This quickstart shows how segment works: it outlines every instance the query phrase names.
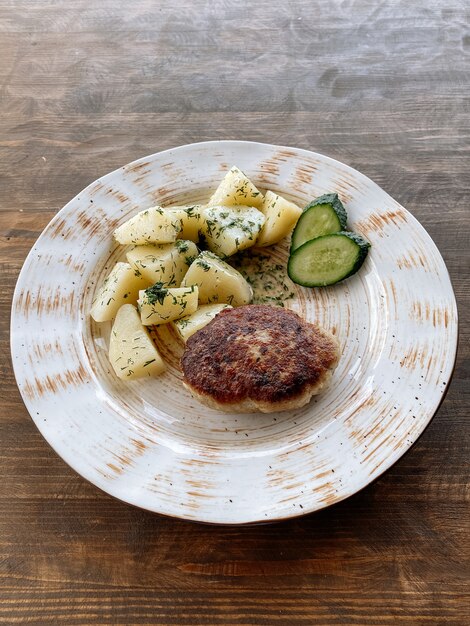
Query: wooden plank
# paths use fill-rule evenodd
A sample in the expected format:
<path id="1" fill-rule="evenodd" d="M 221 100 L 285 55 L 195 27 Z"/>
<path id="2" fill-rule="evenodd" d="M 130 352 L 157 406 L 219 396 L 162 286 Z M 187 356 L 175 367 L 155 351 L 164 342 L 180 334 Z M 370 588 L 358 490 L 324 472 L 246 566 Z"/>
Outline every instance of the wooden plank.
<path id="1" fill-rule="evenodd" d="M 171 3 L 74 0 L 0 0 L 0 527 L 0 624 L 144 624 L 268 626 L 275 624 L 466 625 L 470 622 L 468 488 L 469 261 L 468 242 L 470 179 L 468 175 L 469 137 L 468 6 L 462 1 L 412 3 L 396 0 L 386 3 L 294 0 L 288 3 L 181 0 Z M 453 381 L 438 414 L 414 448 L 373 485 L 329 510 L 278 525 L 222 529 L 167 519 L 129 507 L 102 493 L 73 472 L 47 445 L 29 417 L 16 388 L 9 353 L 9 320 L 12 294 L 22 263 L 45 225 L 66 202 L 97 177 L 143 155 L 185 143 L 223 138 L 262 141 L 311 149 L 344 161 L 372 178 L 419 219 L 441 249 L 454 285 L 460 312 L 460 347 Z"/>

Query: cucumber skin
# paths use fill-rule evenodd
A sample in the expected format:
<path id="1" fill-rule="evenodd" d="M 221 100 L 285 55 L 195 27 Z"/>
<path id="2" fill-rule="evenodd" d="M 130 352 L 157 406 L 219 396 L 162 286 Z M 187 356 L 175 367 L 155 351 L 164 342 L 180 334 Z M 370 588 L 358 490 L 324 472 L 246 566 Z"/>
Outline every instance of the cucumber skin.
<path id="1" fill-rule="evenodd" d="M 340 231 L 346 231 L 347 223 L 347 213 L 345 208 L 343 204 L 339 198 L 337 193 L 332 193 L 330 194 L 325 194 L 316 198 L 306 206 L 303 210 L 304 213 L 309 209 L 317 205 L 326 204 L 330 204 L 332 205 L 340 223 Z"/>
<path id="2" fill-rule="evenodd" d="M 359 252 L 358 257 L 351 271 L 345 278 L 347 278 L 357 272 L 360 268 L 364 262 L 368 254 L 371 244 L 359 234 L 351 231 L 342 231 L 338 234 L 344 235 L 356 243 L 359 247 Z"/>
<path id="3" fill-rule="evenodd" d="M 305 206 L 292 234 L 290 249 L 291 253 L 298 248 L 294 248 L 295 231 L 303 215 L 310 209 L 316 206 L 321 205 L 328 204 L 332 206 L 337 218 L 339 222 L 339 230 L 338 232 L 347 230 L 347 211 L 339 198 L 337 193 L 331 193 L 329 194 L 325 194 L 316 198 Z M 324 233 L 328 235 L 332 233 Z"/>
<path id="4" fill-rule="evenodd" d="M 356 273 L 362 266 L 368 254 L 371 244 L 360 235 L 351 231 L 339 231 L 339 232 L 321 236 L 306 242 L 292 252 L 288 259 L 287 271 L 289 278 L 295 283 L 305 287 L 322 287 L 336 284 L 346 279 Z M 303 247 L 318 239 L 322 239 L 326 237 L 331 237 L 333 236 L 346 236 L 359 246 L 358 256 L 350 272 L 335 282 L 326 284 L 324 283 L 308 283 L 300 282 L 293 277 L 291 273 L 291 261 L 295 255 L 301 251 Z"/>

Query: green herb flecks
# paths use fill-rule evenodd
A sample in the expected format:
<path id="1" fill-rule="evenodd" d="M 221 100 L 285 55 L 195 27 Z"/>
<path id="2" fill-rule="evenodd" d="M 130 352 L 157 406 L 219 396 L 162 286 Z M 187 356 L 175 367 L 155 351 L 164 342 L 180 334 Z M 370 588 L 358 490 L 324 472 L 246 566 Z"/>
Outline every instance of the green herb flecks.
<path id="1" fill-rule="evenodd" d="M 145 292 L 148 303 L 151 305 L 155 304 L 157 302 L 162 305 L 163 305 L 164 300 L 168 293 L 168 289 L 164 288 L 162 282 L 157 282 L 152 286 L 146 289 Z"/>
<path id="2" fill-rule="evenodd" d="M 272 259 L 270 253 L 251 249 L 237 254 L 230 258 L 230 264 L 241 273 L 253 289 L 253 304 L 272 304 L 283 307 L 285 301 L 289 300 L 295 297 L 295 286 L 288 276 L 285 266 L 278 263 Z"/>
<path id="3" fill-rule="evenodd" d="M 175 243 L 176 249 L 177 247 L 178 252 L 183 253 L 188 251 L 189 247 L 189 245 L 187 241 L 183 240 L 176 240 Z"/>
<path id="4" fill-rule="evenodd" d="M 184 329 L 190 324 L 190 320 L 187 318 L 182 318 L 178 320 L 177 319 L 177 324 L 180 329 Z"/>
<path id="5" fill-rule="evenodd" d="M 211 268 L 210 264 L 208 262 L 201 258 L 198 258 L 196 262 L 198 266 L 202 268 L 205 272 L 208 272 Z"/>

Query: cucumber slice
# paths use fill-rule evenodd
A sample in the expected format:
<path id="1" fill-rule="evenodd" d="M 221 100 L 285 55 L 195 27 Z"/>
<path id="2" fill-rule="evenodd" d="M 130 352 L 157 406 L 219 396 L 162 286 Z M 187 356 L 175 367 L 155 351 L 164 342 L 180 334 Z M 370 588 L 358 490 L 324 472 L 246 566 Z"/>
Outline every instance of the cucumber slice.
<path id="1" fill-rule="evenodd" d="M 299 219 L 293 233 L 291 243 L 291 251 L 301 246 L 305 242 L 320 236 L 341 231 L 346 230 L 347 214 L 345 209 L 341 201 L 336 193 L 322 195 L 307 205 Z"/>
<path id="2" fill-rule="evenodd" d="M 330 234 L 318 237 L 305 243 L 291 253 L 288 263 L 288 275 L 295 283 L 308 287 L 315 287 L 332 285 L 356 273 L 362 265 L 368 253 L 371 244 L 357 234 L 352 232 L 342 231 L 342 232 Z"/>

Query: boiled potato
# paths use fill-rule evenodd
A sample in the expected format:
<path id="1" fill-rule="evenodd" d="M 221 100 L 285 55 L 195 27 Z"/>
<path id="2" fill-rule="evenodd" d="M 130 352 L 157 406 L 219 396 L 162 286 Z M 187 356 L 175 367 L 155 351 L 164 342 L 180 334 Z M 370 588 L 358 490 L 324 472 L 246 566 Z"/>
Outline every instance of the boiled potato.
<path id="1" fill-rule="evenodd" d="M 148 280 L 150 284 L 158 282 L 164 283 L 165 285 L 178 287 L 188 268 L 199 253 L 195 244 L 191 241 L 178 240 L 172 244 L 146 245 L 136 246 L 127 253 L 127 261 Z"/>
<path id="2" fill-rule="evenodd" d="M 199 240 L 199 233 L 201 217 L 201 205 L 195 205 L 191 206 L 183 206 L 165 207 L 165 210 L 174 218 L 179 219 L 180 231 L 178 235 L 178 238 L 186 240 L 190 240 L 197 243 Z"/>
<path id="3" fill-rule="evenodd" d="M 185 342 L 196 332 L 208 324 L 221 310 L 233 308 L 227 304 L 207 304 L 205 305 L 201 305 L 194 313 L 173 322 L 175 328 L 183 341 Z"/>
<path id="4" fill-rule="evenodd" d="M 203 251 L 196 259 L 189 268 L 181 284 L 183 286 L 197 285 L 199 289 L 199 302 L 203 304 L 216 303 L 226 303 L 234 306 L 238 306 L 251 303 L 253 295 L 252 288 L 240 273 L 211 252 Z"/>
<path id="5" fill-rule="evenodd" d="M 203 209 L 201 232 L 210 250 L 222 257 L 226 257 L 254 245 L 265 220 L 264 216 L 257 208 L 245 206 L 211 206 Z"/>
<path id="6" fill-rule="evenodd" d="M 164 211 L 161 207 L 156 206 L 140 212 L 131 218 L 115 230 L 114 235 L 117 242 L 121 244 L 134 244 L 165 243 L 174 242 L 176 239 L 181 227 L 179 220 L 170 214 Z"/>
<path id="7" fill-rule="evenodd" d="M 271 191 L 267 191 L 265 195 L 264 201 L 260 208 L 265 216 L 266 220 L 256 242 L 256 246 L 264 247 L 272 245 L 278 242 L 290 233 L 302 213 L 302 209 L 295 204 L 276 194 Z"/>
<path id="8" fill-rule="evenodd" d="M 140 290 L 145 289 L 152 282 L 147 280 L 136 270 L 128 263 L 118 262 L 114 267 L 104 282 L 93 301 L 90 313 L 91 317 L 97 322 L 101 322 L 108 321 L 114 318 L 119 308 L 126 303 L 135 304 Z"/>
<path id="9" fill-rule="evenodd" d="M 230 206 L 245 205 L 255 207 L 261 206 L 263 199 L 263 195 L 238 167 L 233 166 L 226 175 L 208 202 L 208 206 L 213 206 L 217 205 Z"/>
<path id="10" fill-rule="evenodd" d="M 135 306 L 126 303 L 118 310 L 110 336 L 109 359 L 116 374 L 120 379 L 129 380 L 149 376 L 156 376 L 165 370 L 165 364 L 156 347 L 147 329 L 142 325 L 140 316 Z"/>
<path id="11" fill-rule="evenodd" d="M 198 304 L 198 287 L 194 285 L 189 287 L 173 288 L 164 288 L 161 283 L 156 283 L 155 285 L 140 293 L 138 302 L 140 310 L 142 324 L 147 325 L 154 325 L 166 323 L 180 318 L 196 311 Z"/>

